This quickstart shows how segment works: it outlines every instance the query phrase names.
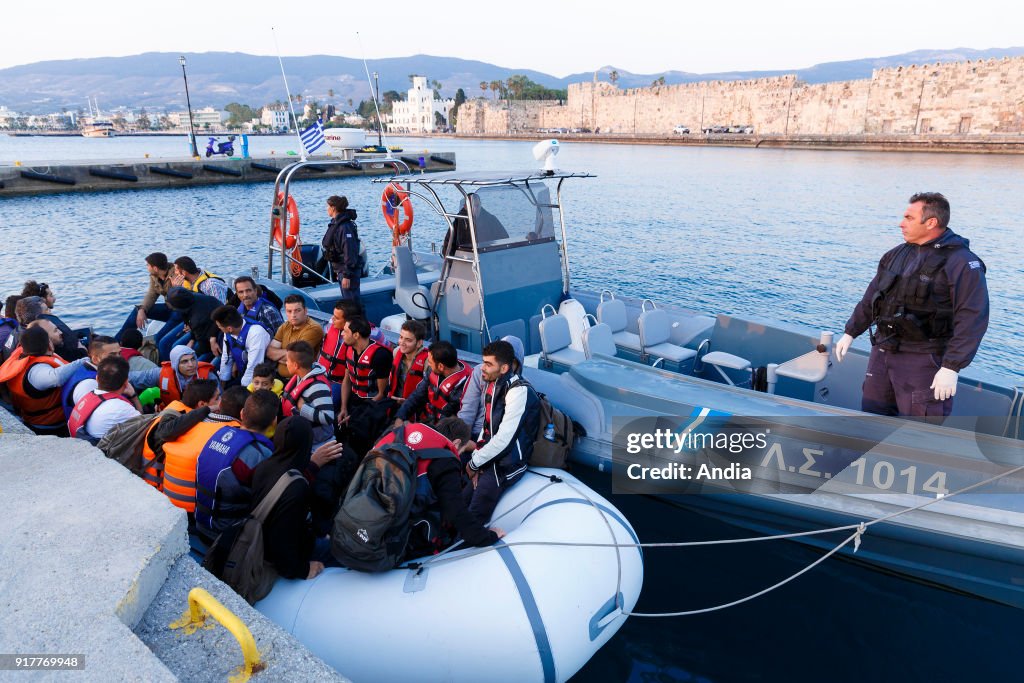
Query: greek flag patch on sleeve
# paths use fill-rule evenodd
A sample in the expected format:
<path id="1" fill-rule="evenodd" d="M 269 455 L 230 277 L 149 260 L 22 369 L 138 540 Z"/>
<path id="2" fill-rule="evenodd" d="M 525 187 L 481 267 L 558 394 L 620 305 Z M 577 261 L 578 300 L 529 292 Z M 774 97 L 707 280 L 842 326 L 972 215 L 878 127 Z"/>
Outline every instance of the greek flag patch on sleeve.
<path id="1" fill-rule="evenodd" d="M 971 269 L 977 269 L 981 267 L 981 265 L 980 261 L 976 260 L 972 261 L 971 260 L 968 264 Z"/>

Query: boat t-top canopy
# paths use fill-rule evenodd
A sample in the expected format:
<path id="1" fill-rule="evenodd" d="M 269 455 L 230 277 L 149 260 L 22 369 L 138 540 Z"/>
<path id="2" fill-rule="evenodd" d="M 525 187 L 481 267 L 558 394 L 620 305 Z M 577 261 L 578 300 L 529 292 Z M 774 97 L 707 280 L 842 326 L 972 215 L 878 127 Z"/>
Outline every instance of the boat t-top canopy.
<path id="1" fill-rule="evenodd" d="M 595 177 L 591 174 L 584 172 L 554 171 L 549 173 L 541 170 L 514 171 L 494 171 L 466 172 L 456 171 L 428 174 L 408 174 L 385 178 L 375 178 L 373 182 L 381 183 L 396 182 L 423 186 L 464 185 L 477 187 L 535 182 L 547 180 L 555 180 L 559 181 L 569 178 L 582 178 Z"/>

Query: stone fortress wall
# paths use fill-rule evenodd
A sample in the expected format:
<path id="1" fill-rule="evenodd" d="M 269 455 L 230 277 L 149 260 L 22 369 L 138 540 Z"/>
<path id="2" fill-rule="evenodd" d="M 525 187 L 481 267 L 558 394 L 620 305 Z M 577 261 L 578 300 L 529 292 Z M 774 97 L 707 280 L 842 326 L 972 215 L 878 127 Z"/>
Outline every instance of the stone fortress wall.
<path id="1" fill-rule="evenodd" d="M 810 85 L 800 82 L 794 75 L 741 81 L 713 81 L 622 90 L 607 82 L 569 84 L 567 101 L 468 101 L 459 108 L 458 133 L 499 135 L 545 128 L 583 129 L 621 135 L 669 135 L 677 125 L 688 126 L 693 134 L 714 126 L 752 126 L 756 135 L 983 135 L 1024 133 L 1024 57 L 875 69 L 872 78 Z"/>

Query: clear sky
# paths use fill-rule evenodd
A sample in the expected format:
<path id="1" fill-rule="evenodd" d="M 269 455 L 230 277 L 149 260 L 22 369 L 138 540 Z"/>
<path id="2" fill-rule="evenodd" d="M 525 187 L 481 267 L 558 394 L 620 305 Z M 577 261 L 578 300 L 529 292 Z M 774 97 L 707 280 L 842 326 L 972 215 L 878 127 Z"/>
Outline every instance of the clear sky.
<path id="1" fill-rule="evenodd" d="M 609 65 L 629 72 L 649 74 L 672 70 L 702 73 L 731 70 L 796 69 L 823 62 L 897 54 L 917 49 L 1009 47 L 1024 44 L 1024 4 L 1007 0 L 909 2 L 903 0 L 847 2 L 827 0 L 781 2 L 664 0 L 628 2 L 604 0 L 519 0 L 347 2 L 336 0 L 258 0 L 211 3 L 209 14 L 197 10 L 203 3 L 168 3 L 142 0 L 95 2 L 48 0 L 44 3 L 9 0 L 0 11 L 0 68 L 46 60 L 129 55 L 152 51 L 192 52 L 229 51 L 274 55 L 273 25 L 283 56 L 318 54 L 374 58 L 406 56 L 419 53 L 475 59 L 505 67 L 534 69 L 560 77 Z"/>

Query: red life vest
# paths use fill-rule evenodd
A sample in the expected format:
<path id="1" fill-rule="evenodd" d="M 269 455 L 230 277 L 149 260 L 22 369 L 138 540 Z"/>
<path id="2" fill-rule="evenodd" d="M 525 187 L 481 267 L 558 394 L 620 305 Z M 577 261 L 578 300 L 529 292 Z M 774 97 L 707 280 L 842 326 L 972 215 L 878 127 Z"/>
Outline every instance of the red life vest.
<path id="1" fill-rule="evenodd" d="M 489 382 L 485 391 L 485 395 L 484 399 L 485 405 L 485 413 L 482 431 L 483 437 L 478 443 L 478 447 L 489 441 L 492 436 L 492 431 L 491 420 L 493 396 L 497 382 Z"/>
<path id="2" fill-rule="evenodd" d="M 71 413 L 68 423 L 69 430 L 71 437 L 76 437 L 79 430 L 83 428 L 98 407 L 107 400 L 119 399 L 132 406 L 129 401 L 118 392 L 114 391 L 97 394 L 93 391 L 89 391 L 77 402 Z"/>
<path id="3" fill-rule="evenodd" d="M 18 346 L 0 368 L 0 383 L 6 382 L 15 410 L 26 424 L 42 427 L 54 427 L 65 422 L 64 410 L 61 400 L 61 386 L 43 390 L 36 389 L 27 382 L 27 376 L 32 367 L 38 364 L 44 364 L 54 368 L 67 364 L 60 356 L 23 356 L 22 347 Z"/>
<path id="4" fill-rule="evenodd" d="M 158 386 L 160 390 L 160 408 L 170 405 L 174 401 L 181 400 L 181 388 L 178 383 L 177 374 L 171 366 L 170 361 L 165 361 L 161 363 L 161 369 L 158 382 Z M 213 364 L 208 362 L 199 362 L 197 370 L 196 378 L 201 379 L 208 379 L 215 369 Z"/>
<path id="5" fill-rule="evenodd" d="M 306 377 L 300 381 L 297 375 L 292 377 L 289 381 L 281 395 L 281 404 L 283 415 L 288 418 L 294 413 L 298 414 L 298 402 L 307 389 L 318 381 L 327 385 L 323 374 L 317 374 Z"/>
<path id="6" fill-rule="evenodd" d="M 437 373 L 431 373 L 428 386 L 427 403 L 424 410 L 426 417 L 432 421 L 436 421 L 444 417 L 443 412 L 450 404 L 460 403 L 466 384 L 472 374 L 472 367 L 459 360 L 459 369 L 442 379 Z"/>
<path id="7" fill-rule="evenodd" d="M 425 375 L 425 369 L 429 353 L 427 349 L 421 349 L 414 358 L 406 375 L 400 393 L 397 386 L 401 366 L 405 358 L 404 354 L 400 353 L 395 354 L 389 383 L 389 395 L 398 398 L 408 398 Z"/>
<path id="8" fill-rule="evenodd" d="M 441 434 L 425 424 L 413 422 L 403 425 L 404 442 L 412 451 L 417 452 L 417 476 L 424 476 L 431 460 L 440 457 L 458 456 L 458 452 L 453 443 Z M 379 450 L 382 446 L 395 441 L 395 431 L 390 431 L 381 438 L 374 446 L 374 450 Z M 437 452 L 440 449 L 447 452 Z"/>
<path id="9" fill-rule="evenodd" d="M 353 393 L 362 398 L 373 398 L 377 393 L 377 388 L 375 383 L 378 378 L 373 375 L 371 361 L 378 349 L 385 349 L 374 341 L 370 342 L 356 360 L 354 347 L 347 347 L 347 371 L 350 375 L 351 386 Z"/>
<path id="10" fill-rule="evenodd" d="M 327 370 L 327 379 L 336 383 L 341 383 L 346 375 L 348 346 L 344 343 L 341 331 L 330 325 L 322 345 L 318 360 L 319 364 Z"/>

